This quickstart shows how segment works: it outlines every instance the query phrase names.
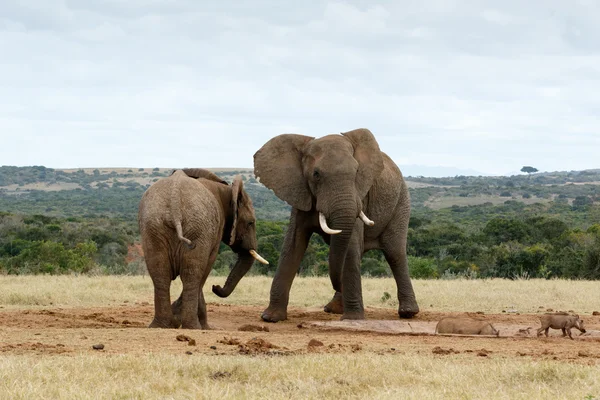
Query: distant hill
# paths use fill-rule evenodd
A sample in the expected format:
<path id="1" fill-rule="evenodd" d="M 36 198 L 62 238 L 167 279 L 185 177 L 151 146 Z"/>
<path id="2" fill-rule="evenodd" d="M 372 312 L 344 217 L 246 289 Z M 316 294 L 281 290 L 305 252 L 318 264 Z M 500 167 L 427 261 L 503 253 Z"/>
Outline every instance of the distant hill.
<path id="1" fill-rule="evenodd" d="M 489 176 L 493 175 L 470 169 L 461 169 L 452 167 L 434 166 L 412 165 L 398 165 L 402 172 L 403 176 L 408 177 L 443 177 L 466 176 Z"/>
<path id="2" fill-rule="evenodd" d="M 140 196 L 155 181 L 170 174 L 172 168 L 110 168 L 54 169 L 41 166 L 24 167 L 2 166 L 0 170 L 0 211 L 44 214 L 69 217 L 84 215 L 119 217 L 130 219 L 135 218 Z M 407 176 L 406 180 L 410 190 L 412 210 L 441 209 L 482 205 L 501 205 L 508 201 L 515 201 L 526 204 L 563 203 L 576 206 L 600 203 L 600 168 L 595 170 L 548 172 L 529 175 L 497 176 L 478 176 L 457 174 L 449 177 L 421 176 Z M 288 218 L 290 207 L 255 179 L 252 170 L 247 168 L 214 168 L 214 172 L 230 183 L 238 174 L 245 182 L 246 190 L 252 195 L 258 218 L 269 220 L 284 220 Z M 455 172 L 467 172 L 455 168 Z"/>

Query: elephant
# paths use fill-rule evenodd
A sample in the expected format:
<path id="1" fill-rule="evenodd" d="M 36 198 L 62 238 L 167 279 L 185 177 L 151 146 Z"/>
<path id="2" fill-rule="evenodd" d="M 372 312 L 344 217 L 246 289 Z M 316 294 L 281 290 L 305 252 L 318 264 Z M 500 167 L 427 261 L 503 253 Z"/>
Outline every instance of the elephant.
<path id="1" fill-rule="evenodd" d="M 214 285 L 212 291 L 220 297 L 227 297 L 251 267 L 255 259 L 264 263 L 268 263 L 256 252 L 257 244 L 254 209 L 250 197 L 244 190 L 242 180 L 238 178 L 230 185 L 212 172 L 202 169 L 175 170 L 170 176 L 159 180 L 149 187 L 142 197 L 139 205 L 138 222 L 147 268 L 153 282 L 155 314 L 149 328 L 160 328 L 211 329 L 207 322 L 206 305 L 202 289 L 218 253 L 221 241 L 227 244 L 238 256 L 237 261 L 227 277 L 224 287 Z M 177 276 L 181 277 L 183 288 L 180 298 L 170 305 L 170 284 Z"/>
<path id="2" fill-rule="evenodd" d="M 258 180 L 292 207 L 289 224 L 271 289 L 269 305 L 261 314 L 262 319 L 269 322 L 286 320 L 290 289 L 312 234 L 318 233 L 330 247 L 329 258 L 329 275 L 335 293 L 332 299 L 324 308 L 326 312 L 342 314 L 342 319 L 364 319 L 360 269 L 361 258 L 367 250 L 381 249 L 392 271 L 396 284 L 399 303 L 398 314 L 400 318 L 411 318 L 419 312 L 418 306 L 408 271 L 406 250 L 408 225 L 410 214 L 410 199 L 407 186 L 397 165 L 381 150 L 373 134 L 367 129 L 357 129 L 348 132 L 316 138 L 297 134 L 282 134 L 271 139 L 254 154 L 254 172 Z"/>

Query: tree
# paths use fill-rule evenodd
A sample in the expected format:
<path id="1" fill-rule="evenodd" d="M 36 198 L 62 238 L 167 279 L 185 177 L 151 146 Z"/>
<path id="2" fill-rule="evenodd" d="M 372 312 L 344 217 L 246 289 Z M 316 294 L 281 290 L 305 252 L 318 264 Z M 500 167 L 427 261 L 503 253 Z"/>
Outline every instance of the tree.
<path id="1" fill-rule="evenodd" d="M 538 169 L 530 166 L 523 166 L 520 171 L 525 173 L 530 174 L 538 172 Z"/>

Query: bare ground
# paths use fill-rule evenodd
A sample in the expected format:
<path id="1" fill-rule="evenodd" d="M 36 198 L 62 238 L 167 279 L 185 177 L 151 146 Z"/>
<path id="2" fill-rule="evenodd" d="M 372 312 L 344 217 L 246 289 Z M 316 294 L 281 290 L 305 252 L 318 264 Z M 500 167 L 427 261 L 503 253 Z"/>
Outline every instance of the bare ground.
<path id="1" fill-rule="evenodd" d="M 583 315 L 588 333 L 579 337 L 578 330 L 572 330 L 576 340 L 562 339 L 560 331 L 551 330 L 549 338 L 535 336 L 535 331 L 539 325 L 539 316 L 531 314 L 490 314 L 423 312 L 411 320 L 398 320 L 394 309 L 366 308 L 367 321 L 339 321 L 339 316 L 325 313 L 319 309 L 290 308 L 288 320 L 274 324 L 266 324 L 259 318 L 263 307 L 216 304 L 208 304 L 209 323 L 216 329 L 208 331 L 200 331 L 164 329 L 158 330 L 146 328 L 153 316 L 153 305 L 145 303 L 124 303 L 117 307 L 73 308 L 54 308 L 15 310 L 0 310 L 0 354 L 74 355 L 89 352 L 108 354 L 140 354 L 144 353 L 237 355 L 243 356 L 261 354 L 280 356 L 315 352 L 328 353 L 351 353 L 360 352 L 408 354 L 432 353 L 442 357 L 449 354 L 459 354 L 465 357 L 495 357 L 512 358 L 529 357 L 533 359 L 563 360 L 571 363 L 600 364 L 600 316 Z M 467 314 L 488 320 L 501 330 L 501 338 L 480 337 L 435 336 L 433 332 L 437 321 L 446 316 Z M 94 350 L 93 345 L 104 345 L 102 350 Z M 521 331 L 531 326 L 530 334 Z"/>

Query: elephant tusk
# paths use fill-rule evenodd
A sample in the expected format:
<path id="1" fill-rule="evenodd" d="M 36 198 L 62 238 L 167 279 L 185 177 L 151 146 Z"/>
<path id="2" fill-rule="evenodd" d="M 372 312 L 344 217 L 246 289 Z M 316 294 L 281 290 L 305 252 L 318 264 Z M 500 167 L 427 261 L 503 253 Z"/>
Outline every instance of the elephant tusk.
<path id="1" fill-rule="evenodd" d="M 255 259 L 263 264 L 269 265 L 269 262 L 261 256 L 254 250 L 250 250 L 249 252 L 253 257 Z"/>
<path id="2" fill-rule="evenodd" d="M 365 212 L 361 211 L 359 216 L 364 223 L 369 226 L 371 226 L 375 225 L 374 221 L 370 220 L 364 213 Z"/>
<path id="3" fill-rule="evenodd" d="M 328 234 L 332 235 L 341 233 L 343 231 L 329 228 L 327 224 L 326 219 L 323 213 L 319 213 L 319 219 L 320 225 L 323 231 Z"/>

